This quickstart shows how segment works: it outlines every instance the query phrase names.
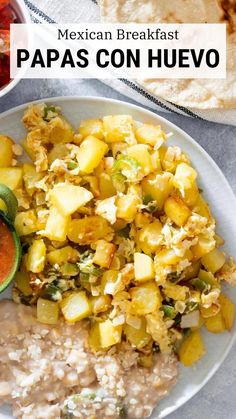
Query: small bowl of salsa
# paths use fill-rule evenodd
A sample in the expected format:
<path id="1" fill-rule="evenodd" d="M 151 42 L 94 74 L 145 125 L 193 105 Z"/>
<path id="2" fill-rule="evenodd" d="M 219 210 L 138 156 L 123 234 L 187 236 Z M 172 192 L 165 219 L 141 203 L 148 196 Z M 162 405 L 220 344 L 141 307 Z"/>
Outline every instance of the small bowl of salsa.
<path id="1" fill-rule="evenodd" d="M 24 4 L 23 0 L 0 0 L 0 97 L 4 96 L 7 93 L 19 82 L 19 79 L 11 79 L 10 76 L 10 23 L 25 23 L 30 22 L 30 17 L 26 8 Z"/>

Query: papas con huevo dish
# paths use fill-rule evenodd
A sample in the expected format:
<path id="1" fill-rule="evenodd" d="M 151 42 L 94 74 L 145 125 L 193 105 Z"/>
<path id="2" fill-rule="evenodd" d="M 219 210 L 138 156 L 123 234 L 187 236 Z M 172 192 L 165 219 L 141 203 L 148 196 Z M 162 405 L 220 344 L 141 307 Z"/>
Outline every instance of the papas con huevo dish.
<path id="1" fill-rule="evenodd" d="M 188 156 L 180 147 L 168 145 L 170 133 L 164 133 L 160 126 L 138 123 L 129 115 L 112 115 L 81 121 L 78 130 L 74 129 L 56 106 L 40 104 L 28 107 L 23 117 L 23 122 L 28 132 L 22 144 L 31 161 L 21 164 L 17 162 L 16 155 L 20 154 L 20 148 L 1 135 L 2 159 L 0 170 L 0 183 L 4 183 L 13 190 L 18 199 L 19 207 L 15 222 L 16 229 L 21 238 L 23 249 L 23 256 L 20 269 L 16 276 L 13 297 L 15 302 L 36 307 L 38 321 L 56 328 L 60 318 L 71 324 L 87 319 L 88 343 L 90 349 L 95 355 L 118 349 L 125 344 L 130 345 L 136 354 L 140 367 L 151 369 L 157 353 L 170 356 L 174 353 L 185 366 L 191 366 L 204 355 L 205 350 L 200 328 L 205 327 L 212 333 L 230 332 L 234 319 L 234 304 L 221 290 L 222 280 L 234 285 L 236 278 L 235 262 L 219 248 L 225 243 L 217 234 L 214 217 L 197 184 L 197 174 Z"/>

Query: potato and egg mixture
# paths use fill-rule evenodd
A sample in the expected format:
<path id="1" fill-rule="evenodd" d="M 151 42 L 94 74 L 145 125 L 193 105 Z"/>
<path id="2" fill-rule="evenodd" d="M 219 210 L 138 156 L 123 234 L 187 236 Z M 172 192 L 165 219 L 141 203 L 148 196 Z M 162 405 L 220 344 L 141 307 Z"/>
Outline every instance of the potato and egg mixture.
<path id="1" fill-rule="evenodd" d="M 231 329 L 234 318 L 234 305 L 221 291 L 222 279 L 232 283 L 236 281 L 236 269 L 233 259 L 226 260 L 226 256 L 219 248 L 224 242 L 216 233 L 214 218 L 197 185 L 197 171 L 192 167 L 188 156 L 177 146 L 168 146 L 168 137 L 159 126 L 137 123 L 128 115 L 117 115 L 82 121 L 76 132 L 57 106 L 39 104 L 28 107 L 22 119 L 28 132 L 22 146 L 32 161 L 19 165 L 10 151 L 15 148 L 15 154 L 20 154 L 19 146 L 12 146 L 12 140 L 4 136 L 0 137 L 3 165 L 0 169 L 0 182 L 8 185 L 16 194 L 19 204 L 15 225 L 22 242 L 23 256 L 20 270 L 17 274 L 13 294 L 14 301 L 37 306 L 37 318 L 41 323 L 56 324 L 61 314 L 70 323 L 88 318 L 90 323 L 89 344 L 93 351 L 100 351 L 126 340 L 140 352 L 140 365 L 151 366 L 154 351 L 177 352 L 181 361 L 187 366 L 197 361 L 206 351 L 198 328 L 204 325 L 210 332 L 217 333 Z"/>

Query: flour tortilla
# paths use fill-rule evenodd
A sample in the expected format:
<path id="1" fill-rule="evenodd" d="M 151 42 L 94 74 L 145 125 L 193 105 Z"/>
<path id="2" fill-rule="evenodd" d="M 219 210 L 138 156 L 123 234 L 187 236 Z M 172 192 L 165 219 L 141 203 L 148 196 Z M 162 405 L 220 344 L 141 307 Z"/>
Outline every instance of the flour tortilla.
<path id="1" fill-rule="evenodd" d="M 104 22 L 119 23 L 131 22 L 144 23 L 227 23 L 227 79 L 139 79 L 138 82 L 150 92 L 167 100 L 182 106 L 201 109 L 226 108 L 236 108 L 236 0 L 126 0 L 101 0 L 101 17 Z"/>

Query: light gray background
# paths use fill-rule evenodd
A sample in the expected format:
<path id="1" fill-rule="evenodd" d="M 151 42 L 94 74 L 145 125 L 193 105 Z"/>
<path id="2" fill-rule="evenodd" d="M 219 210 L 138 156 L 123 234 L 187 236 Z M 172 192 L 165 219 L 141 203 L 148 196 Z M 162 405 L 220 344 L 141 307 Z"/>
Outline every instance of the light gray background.
<path id="1" fill-rule="evenodd" d="M 207 385 L 190 401 L 176 412 L 167 418 L 172 419 L 236 419 L 236 344 L 235 344 L 226 360 L 220 369 Z M 166 118 L 180 127 L 193 137 L 211 156 L 222 170 L 236 194 L 236 127 L 201 121 L 187 117 L 166 113 L 160 112 L 160 115 Z M 101 96 L 128 101 L 128 102 L 135 103 L 106 86 L 101 81 L 95 80 L 23 80 L 17 85 L 15 89 L 6 96 L 0 99 L 0 113 L 15 106 L 23 103 L 42 98 L 57 96 Z"/>

